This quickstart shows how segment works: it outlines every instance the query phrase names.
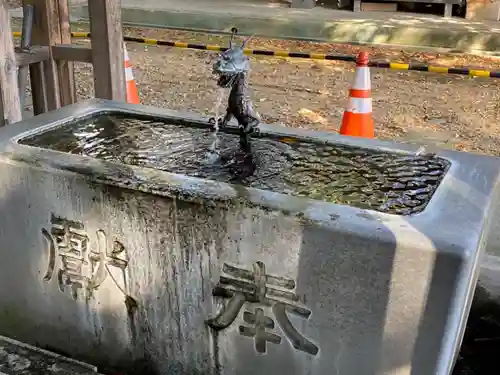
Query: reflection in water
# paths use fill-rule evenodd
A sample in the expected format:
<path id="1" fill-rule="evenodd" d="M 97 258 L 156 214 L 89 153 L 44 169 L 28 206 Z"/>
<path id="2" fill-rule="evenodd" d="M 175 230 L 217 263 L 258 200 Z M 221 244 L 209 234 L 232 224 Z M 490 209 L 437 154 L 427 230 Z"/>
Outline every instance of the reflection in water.
<path id="1" fill-rule="evenodd" d="M 262 137 L 252 140 L 252 157 L 248 158 L 239 150 L 239 136 L 218 131 L 218 158 L 208 157 L 214 141 L 208 126 L 204 129 L 166 123 L 157 119 L 148 120 L 120 116 L 100 115 L 91 119 L 55 129 L 22 141 L 24 144 L 121 163 L 158 169 L 179 174 L 227 182 L 236 182 L 242 185 L 294 195 L 404 215 L 422 211 L 430 199 L 449 166 L 449 162 L 431 155 L 397 154 L 329 144 L 312 143 L 299 140 L 276 140 Z"/>

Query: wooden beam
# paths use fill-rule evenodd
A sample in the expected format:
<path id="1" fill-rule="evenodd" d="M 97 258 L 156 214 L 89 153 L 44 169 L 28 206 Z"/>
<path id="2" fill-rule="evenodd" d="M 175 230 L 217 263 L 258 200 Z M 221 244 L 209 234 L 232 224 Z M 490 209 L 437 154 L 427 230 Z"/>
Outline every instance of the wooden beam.
<path id="1" fill-rule="evenodd" d="M 75 61 L 88 63 L 92 63 L 92 49 L 87 47 L 78 45 L 69 44 L 67 45 L 57 45 L 51 47 L 52 55 L 55 60 L 62 61 Z"/>
<path id="2" fill-rule="evenodd" d="M 19 48 L 15 48 L 15 52 L 16 64 L 18 66 L 24 66 L 41 62 L 45 61 L 50 59 L 50 52 L 49 47 L 43 46 L 32 46 L 29 51 L 23 51 Z"/>
<path id="3" fill-rule="evenodd" d="M 121 0 L 88 0 L 92 49 L 93 53 L 94 83 L 96 98 L 126 101 L 126 90 L 124 68 L 123 35 L 121 20 Z"/>
<path id="4" fill-rule="evenodd" d="M 22 120 L 22 114 L 19 97 L 19 90 L 17 76 L 17 68 L 12 37 L 12 31 L 10 23 L 10 17 L 5 0 L 0 0 L 0 94 L 0 99 L 2 102 L 0 116 L 0 125 L 10 124 Z"/>

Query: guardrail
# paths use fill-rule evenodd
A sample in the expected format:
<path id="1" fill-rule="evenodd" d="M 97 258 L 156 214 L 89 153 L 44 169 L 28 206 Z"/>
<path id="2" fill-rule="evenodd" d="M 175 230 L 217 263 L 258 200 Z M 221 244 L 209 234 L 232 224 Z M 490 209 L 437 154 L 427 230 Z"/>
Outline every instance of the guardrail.
<path id="1" fill-rule="evenodd" d="M 464 75 L 476 77 L 495 78 L 500 78 L 500 71 L 492 71 L 485 69 L 475 69 L 464 67 L 447 67 L 417 63 L 409 63 L 378 61 L 369 61 L 369 66 L 375 68 L 398 70 L 429 72 L 456 75 Z M 355 62 L 357 56 L 347 55 L 325 54 L 317 53 L 274 50 L 245 49 L 245 54 L 250 55 L 266 56 L 304 59 Z M 181 48 L 220 52 L 224 51 L 228 48 L 217 45 L 189 43 L 185 42 L 161 40 L 128 36 L 124 36 L 124 41 L 153 45 L 159 45 L 177 48 Z M 91 38 L 91 32 L 71 32 L 73 38 Z M 19 37 L 21 32 L 14 32 L 14 37 Z"/>

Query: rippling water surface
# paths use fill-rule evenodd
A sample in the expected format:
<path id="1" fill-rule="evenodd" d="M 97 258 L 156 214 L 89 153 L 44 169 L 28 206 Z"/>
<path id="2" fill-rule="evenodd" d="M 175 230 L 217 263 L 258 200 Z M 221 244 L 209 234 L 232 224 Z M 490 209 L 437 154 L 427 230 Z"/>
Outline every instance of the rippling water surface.
<path id="1" fill-rule="evenodd" d="M 447 160 L 426 155 L 404 155 L 336 145 L 327 145 L 288 139 L 281 140 L 258 138 L 252 140 L 253 159 L 244 159 L 239 150 L 238 137 L 219 130 L 216 150 L 214 150 L 214 139 L 211 130 L 166 123 L 156 119 L 148 120 L 109 115 L 100 115 L 94 118 L 49 131 L 22 141 L 24 144 L 126 164 L 153 168 L 184 175 L 240 184 L 256 188 L 387 212 L 405 215 L 423 211 L 450 164 Z"/>

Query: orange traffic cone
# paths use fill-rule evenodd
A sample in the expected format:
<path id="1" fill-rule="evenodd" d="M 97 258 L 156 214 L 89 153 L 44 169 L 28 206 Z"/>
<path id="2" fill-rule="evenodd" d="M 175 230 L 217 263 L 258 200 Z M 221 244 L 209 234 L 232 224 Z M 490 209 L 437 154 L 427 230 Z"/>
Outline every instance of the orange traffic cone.
<path id="1" fill-rule="evenodd" d="M 140 104 L 139 96 L 138 91 L 133 75 L 132 66 L 130 62 L 129 56 L 125 46 L 124 47 L 124 63 L 126 83 L 126 90 L 127 103 L 134 104 Z"/>
<path id="2" fill-rule="evenodd" d="M 360 52 L 357 58 L 354 82 L 349 94 L 349 98 L 347 107 L 344 113 L 340 130 L 340 134 L 344 135 L 370 138 L 374 138 L 374 124 L 372 116 L 372 103 L 371 94 L 370 71 L 368 65 L 368 53 L 364 52 Z"/>

